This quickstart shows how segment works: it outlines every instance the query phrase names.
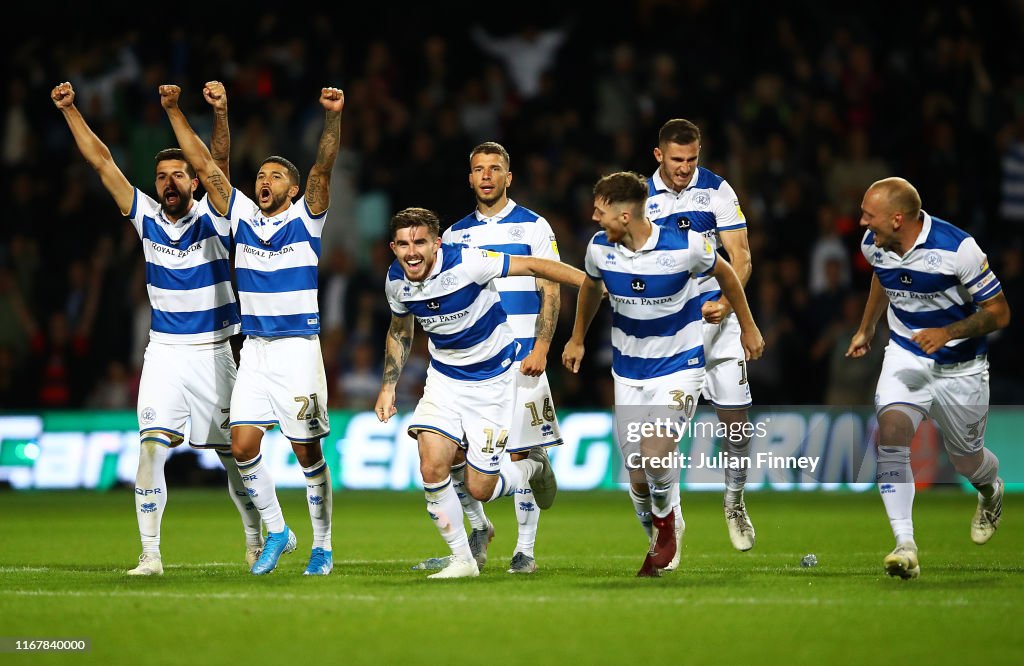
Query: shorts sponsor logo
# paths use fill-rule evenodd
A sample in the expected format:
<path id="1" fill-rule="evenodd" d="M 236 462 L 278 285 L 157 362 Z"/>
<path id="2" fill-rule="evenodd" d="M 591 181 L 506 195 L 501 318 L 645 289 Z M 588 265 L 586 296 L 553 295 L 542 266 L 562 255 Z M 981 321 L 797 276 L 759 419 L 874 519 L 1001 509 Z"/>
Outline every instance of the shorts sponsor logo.
<path id="1" fill-rule="evenodd" d="M 308 423 L 309 430 L 317 430 L 320 426 L 320 422 L 318 418 L 311 418 Z"/>
<path id="2" fill-rule="evenodd" d="M 541 428 L 542 435 L 547 436 L 553 434 L 553 427 L 549 424 L 544 424 Z"/>

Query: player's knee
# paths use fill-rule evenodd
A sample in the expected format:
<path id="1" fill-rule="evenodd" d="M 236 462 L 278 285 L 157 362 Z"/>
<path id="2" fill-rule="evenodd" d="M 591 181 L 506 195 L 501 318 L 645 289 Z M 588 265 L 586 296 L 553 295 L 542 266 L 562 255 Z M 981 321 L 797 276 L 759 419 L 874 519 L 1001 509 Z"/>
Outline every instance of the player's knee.
<path id="1" fill-rule="evenodd" d="M 467 480 L 467 484 L 470 495 L 477 500 L 483 502 L 490 500 L 494 490 L 496 479 L 492 480 L 489 484 L 486 480 L 473 479 L 475 480 Z"/>
<path id="2" fill-rule="evenodd" d="M 909 446 L 913 438 L 916 427 L 910 416 L 900 410 L 892 409 L 880 415 L 878 421 L 879 435 L 878 446 Z"/>
<path id="3" fill-rule="evenodd" d="M 422 459 L 420 462 L 420 473 L 425 483 L 434 484 L 439 483 L 445 480 L 450 474 L 450 466 L 447 462 L 430 459 Z"/>

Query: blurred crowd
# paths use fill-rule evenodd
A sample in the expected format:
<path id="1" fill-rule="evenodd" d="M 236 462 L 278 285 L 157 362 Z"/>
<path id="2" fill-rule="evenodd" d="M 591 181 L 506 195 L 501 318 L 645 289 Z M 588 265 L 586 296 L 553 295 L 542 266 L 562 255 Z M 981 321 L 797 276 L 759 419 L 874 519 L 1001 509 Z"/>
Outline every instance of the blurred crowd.
<path id="1" fill-rule="evenodd" d="M 593 232 L 591 187 L 600 175 L 625 168 L 652 175 L 658 128 L 671 117 L 692 119 L 703 131 L 701 164 L 726 178 L 737 191 L 747 221 L 754 268 L 747 292 L 769 348 L 749 369 L 755 403 L 870 405 L 887 332 L 882 328 L 869 358 L 851 362 L 843 356 L 860 318 L 871 273 L 860 255 L 859 205 L 864 189 L 877 178 L 899 174 L 919 187 L 926 210 L 971 232 L 986 250 L 1010 301 L 1014 322 L 991 341 L 993 403 L 1024 404 L 1024 335 L 1024 51 L 1020 51 L 1024 13 L 1017 2 L 916 7 L 867 2 L 852 10 L 802 2 L 737 9 L 731 2 L 633 2 L 586 17 L 553 10 L 441 16 L 436 10 L 373 9 L 360 19 L 328 11 L 299 15 L 247 12 L 244 20 L 86 20 L 70 15 L 58 43 L 45 36 L 10 35 L 0 121 L 0 181 L 11 207 L 0 219 L 0 409 L 132 408 L 150 321 L 140 241 L 77 150 L 64 121 L 48 97 L 53 84 L 71 80 L 81 110 L 131 182 L 152 195 L 154 154 L 175 143 L 156 91 L 161 82 L 182 85 L 182 104 L 200 135 L 209 138 L 213 115 L 200 94 L 205 80 L 223 80 L 229 93 L 232 183 L 251 194 L 257 165 L 269 154 L 286 155 L 305 173 L 312 163 L 323 119 L 316 100 L 323 84 L 344 87 L 343 146 L 337 163 L 320 273 L 322 339 L 332 407 L 371 408 L 379 388 L 384 338 L 390 315 L 382 290 L 391 255 L 385 230 L 391 213 L 411 204 L 437 210 L 445 226 L 468 214 L 475 204 L 467 182 L 469 150 L 480 141 L 499 141 L 512 153 L 510 197 L 550 220 L 564 260 L 577 266 Z M 606 407 L 612 403 L 607 311 L 593 325 L 584 367 L 575 377 L 560 369 L 559 358 L 574 316 L 575 293 L 563 288 L 561 317 L 548 366 L 558 407 Z M 427 368 L 425 335 L 419 334 L 400 386 L 399 408 L 414 406 Z"/>

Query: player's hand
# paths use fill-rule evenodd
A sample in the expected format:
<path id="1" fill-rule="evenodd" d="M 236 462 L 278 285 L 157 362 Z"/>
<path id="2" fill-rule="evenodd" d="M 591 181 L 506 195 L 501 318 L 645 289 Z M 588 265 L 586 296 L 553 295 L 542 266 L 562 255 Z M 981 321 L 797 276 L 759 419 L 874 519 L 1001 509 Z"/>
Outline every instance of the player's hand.
<path id="1" fill-rule="evenodd" d="M 375 414 L 380 421 L 386 423 L 391 417 L 397 413 L 397 408 L 395 404 L 395 393 L 393 388 L 382 388 L 378 397 L 375 408 Z"/>
<path id="2" fill-rule="evenodd" d="M 574 374 L 578 373 L 579 367 L 585 352 L 585 349 L 583 344 L 570 339 L 563 350 L 562 360 L 564 367 L 569 370 Z"/>
<path id="3" fill-rule="evenodd" d="M 162 107 L 169 110 L 170 109 L 177 108 L 181 90 L 179 86 L 171 84 L 167 84 L 159 86 L 160 99 Z"/>
<path id="4" fill-rule="evenodd" d="M 341 113 L 344 106 L 344 93 L 341 89 L 332 87 L 326 87 L 322 89 L 319 102 L 326 111 L 337 113 Z"/>
<path id="5" fill-rule="evenodd" d="M 204 98 L 215 110 L 224 111 L 227 109 L 227 99 L 226 90 L 224 84 L 218 81 L 209 81 L 204 85 L 203 94 Z"/>
<path id="6" fill-rule="evenodd" d="M 54 87 L 51 92 L 51 98 L 58 109 L 63 109 L 68 108 L 74 104 L 75 93 L 70 82 L 63 82 Z"/>
<path id="7" fill-rule="evenodd" d="M 917 331 L 911 338 L 926 354 L 932 354 L 937 352 L 949 342 L 952 338 L 943 328 L 928 328 Z"/>
<path id="8" fill-rule="evenodd" d="M 719 301 L 709 301 L 703 304 L 701 311 L 702 316 L 706 322 L 716 325 L 720 324 L 733 310 L 727 303 L 723 303 Z"/>
<path id="9" fill-rule="evenodd" d="M 741 330 L 741 343 L 745 352 L 745 359 L 748 361 L 757 359 L 761 357 L 765 347 L 765 343 L 761 334 L 758 328 L 755 326 L 748 330 Z"/>
<path id="10" fill-rule="evenodd" d="M 871 348 L 870 343 L 874 335 L 872 331 L 871 334 L 859 329 L 854 335 L 849 346 L 845 356 L 851 358 L 859 358 L 865 355 Z"/>
<path id="11" fill-rule="evenodd" d="M 538 349 L 535 342 L 535 346 L 531 351 L 521 362 L 520 372 L 524 375 L 532 377 L 538 377 L 546 371 L 547 355 L 545 350 Z"/>

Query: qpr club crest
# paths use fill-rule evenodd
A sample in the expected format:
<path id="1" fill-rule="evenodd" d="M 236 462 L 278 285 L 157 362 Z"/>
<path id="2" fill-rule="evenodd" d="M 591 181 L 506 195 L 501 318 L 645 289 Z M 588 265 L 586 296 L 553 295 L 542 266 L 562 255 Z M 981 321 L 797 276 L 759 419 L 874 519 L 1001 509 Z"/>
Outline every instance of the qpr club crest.
<path id="1" fill-rule="evenodd" d="M 522 240 L 525 234 L 525 230 L 520 226 L 513 226 L 508 229 L 508 234 L 511 239 L 518 241 Z"/>
<path id="2" fill-rule="evenodd" d="M 443 287 L 449 289 L 455 287 L 458 283 L 458 278 L 454 275 L 449 273 L 443 277 L 441 282 Z"/>
<path id="3" fill-rule="evenodd" d="M 432 300 L 427 303 L 426 307 L 432 311 L 436 311 L 440 309 L 440 304 L 437 300 Z"/>
<path id="4" fill-rule="evenodd" d="M 674 259 L 668 254 L 663 254 L 658 258 L 656 263 L 663 268 L 669 269 L 674 267 L 676 263 Z"/>
<path id="5" fill-rule="evenodd" d="M 909 286 L 913 284 L 913 279 L 911 275 L 905 272 L 900 274 L 898 279 L 901 284 L 905 286 Z"/>
<path id="6" fill-rule="evenodd" d="M 646 288 L 646 283 L 642 279 L 638 278 L 633 278 L 631 281 L 631 287 L 635 293 L 643 293 Z"/>
<path id="7" fill-rule="evenodd" d="M 685 231 L 691 229 L 691 223 L 690 219 L 684 216 L 677 220 L 677 225 L 679 229 Z"/>
<path id="8" fill-rule="evenodd" d="M 148 424 L 153 422 L 156 417 L 156 412 L 154 408 L 150 407 L 145 407 L 140 414 L 140 420 L 144 423 Z"/>
<path id="9" fill-rule="evenodd" d="M 926 254 L 924 260 L 925 264 L 929 269 L 934 271 L 939 269 L 942 263 L 940 255 L 936 251 L 931 251 Z"/>
<path id="10" fill-rule="evenodd" d="M 710 205 L 710 197 L 709 193 L 705 192 L 697 192 L 694 196 L 693 200 L 696 205 L 702 208 L 708 208 Z"/>

